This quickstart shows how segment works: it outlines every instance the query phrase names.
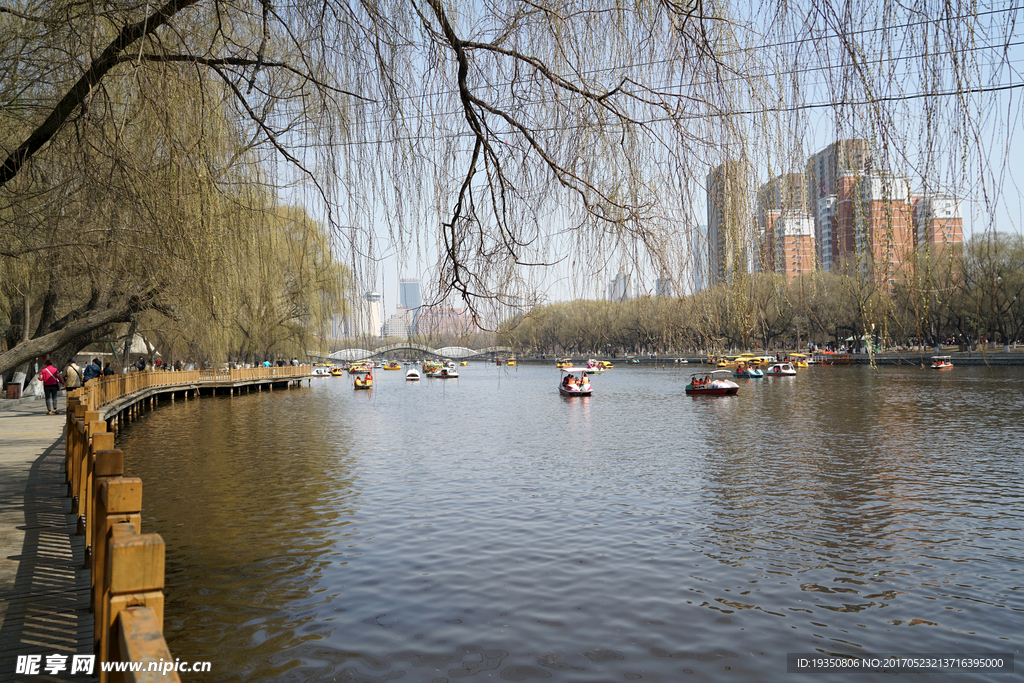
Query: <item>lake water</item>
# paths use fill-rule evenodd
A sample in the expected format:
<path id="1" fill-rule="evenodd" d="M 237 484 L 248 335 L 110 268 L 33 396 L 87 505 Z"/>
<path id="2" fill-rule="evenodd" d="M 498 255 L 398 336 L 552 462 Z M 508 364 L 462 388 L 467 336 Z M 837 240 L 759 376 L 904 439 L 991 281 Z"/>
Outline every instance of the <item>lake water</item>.
<path id="1" fill-rule="evenodd" d="M 213 662 L 212 673 L 186 681 L 452 681 L 457 679 L 531 681 L 695 681 L 852 680 L 848 674 L 787 674 L 787 653 L 1016 653 L 1024 641 L 1024 451 L 1019 442 L 1024 413 L 1024 368 L 961 368 L 942 372 L 913 367 L 811 367 L 794 378 L 742 380 L 736 397 L 687 397 L 682 391 L 691 370 L 619 367 L 595 378 L 593 398 L 561 398 L 555 367 L 502 368 L 473 362 L 458 380 L 404 381 L 404 372 L 379 372 L 372 392 L 353 392 L 350 378 L 319 378 L 301 389 L 166 403 L 127 426 L 119 437 L 128 474 L 144 478 L 143 531 L 161 533 L 167 544 L 166 635 L 175 658 Z M 992 673 L 910 674 L 912 680 L 992 681 Z M 894 680 L 891 674 L 857 674 L 856 681 Z"/>

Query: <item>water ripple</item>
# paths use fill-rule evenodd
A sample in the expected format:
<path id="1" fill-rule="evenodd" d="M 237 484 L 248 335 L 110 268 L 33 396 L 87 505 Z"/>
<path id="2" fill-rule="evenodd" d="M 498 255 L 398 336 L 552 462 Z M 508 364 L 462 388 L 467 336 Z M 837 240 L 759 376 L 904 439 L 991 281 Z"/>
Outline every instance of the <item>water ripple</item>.
<path id="1" fill-rule="evenodd" d="M 127 471 L 144 479 L 144 526 L 167 540 L 167 633 L 176 658 L 215 662 L 208 680 L 439 681 L 490 677 L 505 680 L 786 680 L 786 652 L 1019 652 L 1019 641 L 1008 626 L 1024 606 L 1019 560 L 1024 553 L 1024 454 L 1003 428 L 1024 418 L 1024 371 L 963 367 L 939 377 L 922 368 L 811 368 L 789 382 L 749 383 L 735 399 L 697 401 L 683 395 L 684 372 L 620 367 L 596 379 L 591 400 L 561 400 L 553 388 L 554 370 L 524 365 L 517 370 L 473 364 L 458 382 L 407 383 L 384 372 L 373 392 L 353 392 L 346 380 L 321 379 L 309 389 L 175 403 L 144 415 L 121 433 Z"/>

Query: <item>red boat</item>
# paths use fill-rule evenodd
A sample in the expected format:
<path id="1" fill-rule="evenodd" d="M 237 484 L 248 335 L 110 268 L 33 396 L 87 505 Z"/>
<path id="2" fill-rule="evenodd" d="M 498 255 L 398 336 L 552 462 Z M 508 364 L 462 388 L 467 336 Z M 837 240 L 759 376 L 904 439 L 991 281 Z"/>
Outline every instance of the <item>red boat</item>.
<path id="1" fill-rule="evenodd" d="M 732 374 L 727 370 L 716 370 L 708 372 L 697 373 L 692 376 L 690 382 L 685 388 L 685 394 L 690 395 L 713 395 L 717 396 L 737 394 L 739 386 L 734 382 L 723 377 Z"/>

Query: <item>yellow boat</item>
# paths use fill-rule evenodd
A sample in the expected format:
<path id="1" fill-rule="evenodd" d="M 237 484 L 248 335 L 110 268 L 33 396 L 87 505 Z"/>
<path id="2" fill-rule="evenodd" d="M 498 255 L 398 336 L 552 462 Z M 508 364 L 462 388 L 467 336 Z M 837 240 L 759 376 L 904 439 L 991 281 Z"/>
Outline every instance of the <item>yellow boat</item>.
<path id="1" fill-rule="evenodd" d="M 514 359 L 510 359 L 506 362 L 507 366 L 516 366 L 518 362 Z"/>
<path id="2" fill-rule="evenodd" d="M 606 361 L 600 361 L 603 366 L 607 371 L 607 369 L 611 369 L 613 368 L 613 364 L 609 361 L 605 360 Z"/>
<path id="3" fill-rule="evenodd" d="M 338 367 L 333 367 L 330 371 L 331 376 L 335 377 L 339 377 L 344 375 L 344 370 Z"/>
<path id="4" fill-rule="evenodd" d="M 383 370 L 401 370 L 402 368 L 401 364 L 396 361 L 386 361 L 383 366 Z"/>
<path id="5" fill-rule="evenodd" d="M 566 368 L 573 367 L 573 363 L 571 358 L 563 358 L 556 361 L 556 367 L 561 368 Z"/>
<path id="6" fill-rule="evenodd" d="M 462 366 L 468 366 L 468 361 L 462 360 L 459 365 Z"/>
<path id="7" fill-rule="evenodd" d="M 788 354 L 792 360 L 792 365 L 798 368 L 805 368 L 809 367 L 808 358 L 807 354 L 795 353 Z"/>

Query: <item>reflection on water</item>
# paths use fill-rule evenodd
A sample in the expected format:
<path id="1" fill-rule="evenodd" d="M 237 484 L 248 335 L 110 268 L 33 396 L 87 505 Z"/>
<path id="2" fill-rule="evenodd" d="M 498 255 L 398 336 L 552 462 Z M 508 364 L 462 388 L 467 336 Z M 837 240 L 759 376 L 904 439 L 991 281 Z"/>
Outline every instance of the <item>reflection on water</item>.
<path id="1" fill-rule="evenodd" d="M 1024 608 L 1019 558 L 1024 554 L 1021 470 L 1024 457 L 1004 428 L 1024 418 L 1024 370 L 963 368 L 943 374 L 917 368 L 809 368 L 796 377 L 744 381 L 738 397 L 685 397 L 686 371 L 618 368 L 594 379 L 594 397 L 561 398 L 554 368 L 472 365 L 455 381 L 405 382 L 400 373 L 381 373 L 372 392 L 354 392 L 348 379 L 320 378 L 308 389 L 176 403 L 144 416 L 122 433 L 128 471 L 144 479 L 145 528 L 162 533 L 168 545 L 167 634 L 176 658 L 214 662 L 207 680 L 449 681 L 465 677 L 517 680 L 783 680 L 788 652 L 1019 652 L 1015 624 Z M 960 673 L 955 680 L 987 679 Z"/>

